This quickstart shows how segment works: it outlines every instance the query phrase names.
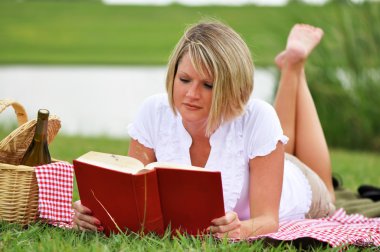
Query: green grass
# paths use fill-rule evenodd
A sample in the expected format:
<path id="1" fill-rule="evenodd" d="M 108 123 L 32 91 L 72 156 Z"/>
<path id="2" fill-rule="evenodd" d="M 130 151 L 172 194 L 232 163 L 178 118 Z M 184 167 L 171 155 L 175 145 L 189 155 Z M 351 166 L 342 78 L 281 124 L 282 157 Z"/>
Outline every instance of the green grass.
<path id="1" fill-rule="evenodd" d="M 351 151 L 339 149 L 332 149 L 331 154 L 333 173 L 335 173 L 342 177 L 343 182 L 343 186 L 352 190 L 356 191 L 359 185 L 366 184 L 374 185 L 379 186 L 380 184 L 380 156 L 378 152 Z"/>
<path id="2" fill-rule="evenodd" d="M 286 250 L 297 251 L 299 245 L 279 244 L 271 245 L 260 241 L 252 243 L 243 242 L 230 244 L 226 241 L 218 241 L 209 236 L 203 239 L 197 239 L 190 237 L 181 237 L 171 238 L 167 235 L 163 237 L 151 235 L 140 237 L 136 235 L 115 235 L 108 238 L 101 234 L 79 232 L 59 229 L 41 224 L 33 224 L 26 228 L 13 224 L 0 223 L 0 251 L 114 251 L 196 251 L 200 250 L 207 251 L 228 251 L 232 250 L 247 251 L 281 251 Z M 359 184 L 367 183 L 376 185 L 380 183 L 378 173 L 380 161 L 380 156 L 375 153 L 340 150 L 331 150 L 334 172 L 340 174 L 343 179 L 345 187 L 355 190 Z M 118 139 L 102 137 L 67 136 L 59 134 L 50 146 L 50 150 L 53 157 L 71 162 L 77 157 L 91 150 L 95 150 L 123 155 L 127 154 L 129 139 Z M 78 191 L 75 184 L 73 200 L 79 199 Z M 0 133 L 1 140 L 10 131 L 2 129 Z M 331 250 L 321 247 L 314 250 L 318 251 Z M 348 251 L 358 251 L 355 247 Z"/>
<path id="3" fill-rule="evenodd" d="M 127 155 L 129 146 L 129 140 L 127 139 L 116 138 L 100 137 L 69 136 L 62 135 L 58 135 L 51 144 L 50 149 L 51 155 L 55 158 L 61 160 L 65 160 L 70 162 L 74 159 L 87 152 L 91 150 L 96 151 L 105 152 L 122 155 Z"/>
<path id="4" fill-rule="evenodd" d="M 171 238 L 167 235 L 160 237 L 149 235 L 142 237 L 134 234 L 128 235 L 114 235 L 108 238 L 101 234 L 80 232 L 59 229 L 37 224 L 29 226 L 27 229 L 23 229 L 16 225 L 0 223 L 0 230 L 1 234 L 0 241 L 0 250 L 3 251 L 95 251 L 229 251 L 233 250 L 242 251 L 261 251 L 265 249 L 268 251 L 281 251 L 286 250 L 293 251 L 297 251 L 296 248 L 286 244 L 281 246 L 273 247 L 266 245 L 260 241 L 251 244 L 246 242 L 234 243 L 228 243 L 226 240 L 218 241 L 209 236 L 202 239 L 197 239 L 193 237 L 180 236 Z"/>
<path id="5" fill-rule="evenodd" d="M 303 5 L 291 5 L 283 7 L 259 7 L 252 5 L 237 7 L 210 6 L 202 7 L 189 7 L 174 5 L 157 7 L 153 6 L 108 6 L 96 1 L 4 1 L 0 2 L 0 64 L 130 64 L 135 65 L 166 64 L 170 52 L 181 35 L 186 25 L 193 23 L 205 17 L 217 18 L 229 24 L 243 36 L 252 50 L 256 63 L 261 66 L 272 65 L 275 55 L 284 48 L 287 35 L 294 22 L 308 23 L 320 26 L 329 32 L 337 21 L 336 8 L 348 8 L 344 5 L 337 7 L 329 6 L 319 7 Z M 325 40 L 332 40 L 333 30 L 329 35 L 325 36 Z"/>

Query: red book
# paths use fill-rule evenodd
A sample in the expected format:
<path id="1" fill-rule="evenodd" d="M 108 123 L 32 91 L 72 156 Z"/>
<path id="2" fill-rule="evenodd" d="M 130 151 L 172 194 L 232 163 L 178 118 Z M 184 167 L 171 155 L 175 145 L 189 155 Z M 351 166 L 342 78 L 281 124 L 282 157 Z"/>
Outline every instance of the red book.
<path id="1" fill-rule="evenodd" d="M 77 183 L 82 204 L 92 210 L 93 215 L 101 221 L 106 234 L 122 232 L 146 233 L 153 232 L 162 235 L 169 226 L 173 234 L 178 232 L 193 235 L 203 234 L 210 225 L 211 220 L 225 215 L 224 208 L 221 175 L 218 171 L 207 171 L 203 168 L 165 163 L 156 162 L 144 167 L 141 162 L 136 159 L 129 157 L 96 152 L 90 152 L 73 161 Z"/>

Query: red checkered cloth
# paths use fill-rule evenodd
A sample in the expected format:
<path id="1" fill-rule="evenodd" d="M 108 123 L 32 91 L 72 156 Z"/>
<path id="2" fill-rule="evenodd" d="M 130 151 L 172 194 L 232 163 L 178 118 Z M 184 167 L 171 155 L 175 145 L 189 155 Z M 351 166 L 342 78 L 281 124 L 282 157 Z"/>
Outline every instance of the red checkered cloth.
<path id="1" fill-rule="evenodd" d="M 74 212 L 72 208 L 73 178 L 73 166 L 66 162 L 58 162 L 36 167 L 35 169 L 39 191 L 38 207 L 39 217 L 40 218 L 55 226 L 69 228 L 73 228 L 73 218 Z"/>
<path id="2" fill-rule="evenodd" d="M 367 218 L 362 215 L 358 214 L 347 215 L 344 209 L 339 209 L 334 214 L 334 215 L 327 218 L 315 219 L 309 219 L 280 222 L 280 227 L 278 232 L 261 236 L 251 237 L 247 240 L 252 241 L 262 238 L 268 237 L 276 240 L 287 241 L 308 237 L 327 243 L 333 247 L 339 247 L 348 245 L 352 245 L 365 247 L 380 246 L 380 218 Z"/>

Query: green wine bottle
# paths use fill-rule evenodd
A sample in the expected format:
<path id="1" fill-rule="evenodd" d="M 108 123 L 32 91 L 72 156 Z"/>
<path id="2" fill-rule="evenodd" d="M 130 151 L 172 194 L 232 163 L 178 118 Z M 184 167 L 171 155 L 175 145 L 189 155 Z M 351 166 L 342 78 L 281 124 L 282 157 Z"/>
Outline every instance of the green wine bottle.
<path id="1" fill-rule="evenodd" d="M 49 111 L 45 109 L 40 109 L 38 112 L 37 125 L 36 123 L 35 133 L 32 141 L 25 153 L 20 164 L 30 166 L 36 166 L 51 163 L 51 158 L 48 146 L 47 140 L 48 124 Z"/>

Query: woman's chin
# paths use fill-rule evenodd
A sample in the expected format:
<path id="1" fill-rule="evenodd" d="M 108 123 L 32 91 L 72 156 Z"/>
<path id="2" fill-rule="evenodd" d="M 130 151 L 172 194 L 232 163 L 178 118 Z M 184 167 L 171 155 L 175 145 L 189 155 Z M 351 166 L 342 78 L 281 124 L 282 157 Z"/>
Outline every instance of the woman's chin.
<path id="1" fill-rule="evenodd" d="M 195 117 L 183 117 L 182 115 L 182 121 L 184 126 L 188 126 L 195 127 L 205 128 L 207 123 L 207 119 L 203 118 Z"/>

